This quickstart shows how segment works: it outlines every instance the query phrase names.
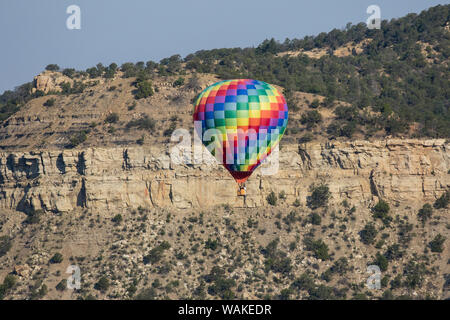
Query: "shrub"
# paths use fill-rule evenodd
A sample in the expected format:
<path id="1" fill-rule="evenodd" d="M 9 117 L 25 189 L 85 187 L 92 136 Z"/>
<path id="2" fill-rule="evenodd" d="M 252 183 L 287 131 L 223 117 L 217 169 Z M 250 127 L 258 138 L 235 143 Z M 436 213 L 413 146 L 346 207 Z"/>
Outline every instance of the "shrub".
<path id="1" fill-rule="evenodd" d="M 314 281 L 310 274 L 306 273 L 303 273 L 302 275 L 293 282 L 291 286 L 292 286 L 300 290 L 304 290 L 307 291 L 312 289 L 313 287 L 314 289 Z"/>
<path id="2" fill-rule="evenodd" d="M 307 125 L 305 126 L 309 129 L 314 127 L 314 126 L 322 121 L 322 117 L 320 113 L 316 110 L 310 110 L 303 114 L 300 120 L 301 123 Z"/>
<path id="3" fill-rule="evenodd" d="M 10 289 L 14 288 L 13 287 L 16 283 L 16 277 L 12 275 L 8 274 L 4 279 L 3 282 L 0 286 L 0 300 L 3 300 L 6 295 Z"/>
<path id="4" fill-rule="evenodd" d="M 312 288 L 308 291 L 310 300 L 332 300 L 336 299 L 333 288 L 323 285 L 319 285 L 318 287 L 314 287 Z"/>
<path id="5" fill-rule="evenodd" d="M 434 204 L 434 208 L 438 209 L 445 208 L 447 207 L 450 200 L 450 192 L 448 191 L 447 191 L 443 193 L 440 198 L 437 199 Z"/>
<path id="6" fill-rule="evenodd" d="M 374 219 L 380 219 L 386 225 L 388 225 L 392 219 L 388 214 L 390 210 L 389 205 L 388 203 L 383 200 L 379 200 L 379 201 L 372 209 L 372 211 Z"/>
<path id="7" fill-rule="evenodd" d="M 128 107 L 129 112 L 130 111 L 135 109 L 137 105 L 136 101 L 132 101 L 134 102 L 129 106 Z"/>
<path id="8" fill-rule="evenodd" d="M 148 117 L 148 115 L 145 115 L 139 119 L 133 120 L 127 123 L 126 128 L 129 129 L 134 127 L 140 129 L 145 129 L 151 131 L 152 131 L 155 129 L 156 121 Z"/>
<path id="9" fill-rule="evenodd" d="M 86 69 L 86 73 L 88 74 L 90 78 L 96 78 L 101 76 L 102 74 L 102 73 L 99 69 L 95 67 L 91 67 L 91 68 Z"/>
<path id="10" fill-rule="evenodd" d="M 48 292 L 48 290 L 47 285 L 42 283 L 42 280 L 37 280 L 31 288 L 30 293 L 30 299 L 35 300 L 37 300 L 43 298 Z"/>
<path id="11" fill-rule="evenodd" d="M 27 214 L 27 218 L 24 220 L 24 224 L 36 224 L 40 222 L 40 217 L 43 213 L 43 210 L 35 210 L 33 209 L 32 211 Z"/>
<path id="12" fill-rule="evenodd" d="M 315 99 L 310 103 L 309 107 L 315 109 L 319 107 L 320 103 L 320 102 L 317 98 Z"/>
<path id="13" fill-rule="evenodd" d="M 343 126 L 340 131 L 340 136 L 345 136 L 343 137 L 351 138 L 353 135 L 356 129 L 356 123 L 354 122 L 349 122 Z"/>
<path id="14" fill-rule="evenodd" d="M 219 243 L 218 239 L 213 240 L 208 238 L 208 239 L 205 244 L 205 248 L 208 249 L 210 249 L 214 251 L 218 248 Z"/>
<path id="15" fill-rule="evenodd" d="M 380 269 L 382 272 L 386 271 L 388 267 L 388 263 L 389 263 L 387 258 L 383 255 L 379 253 L 377 253 L 374 262 L 371 264 L 377 265 Z"/>
<path id="16" fill-rule="evenodd" d="M 406 287 L 413 288 L 415 288 L 423 284 L 424 276 L 427 272 L 426 268 L 424 264 L 425 263 L 417 263 L 411 260 L 406 266 L 404 270 L 404 274 L 406 277 L 405 283 L 404 283 Z"/>
<path id="17" fill-rule="evenodd" d="M 399 244 L 393 244 L 387 248 L 387 250 L 384 255 L 388 260 L 395 260 L 400 258 L 403 256 L 403 252 L 401 250 L 400 252 L 400 248 Z"/>
<path id="18" fill-rule="evenodd" d="M 186 80 L 182 77 L 180 77 L 173 83 L 173 87 L 178 87 L 184 85 L 185 81 Z"/>
<path id="19" fill-rule="evenodd" d="M 138 82 L 136 86 L 137 86 L 137 88 L 134 93 L 135 94 L 135 98 L 138 99 L 146 98 L 153 95 L 154 93 L 154 91 L 151 82 L 144 80 L 145 81 Z"/>
<path id="20" fill-rule="evenodd" d="M 12 240 L 7 236 L 1 236 L 0 239 L 0 257 L 4 256 L 11 248 L 12 246 Z"/>
<path id="21" fill-rule="evenodd" d="M 400 274 L 398 274 L 394 279 L 390 281 L 390 284 L 392 289 L 396 289 L 400 287 L 401 287 L 402 283 L 402 278 Z"/>
<path id="22" fill-rule="evenodd" d="M 106 292 L 109 288 L 110 287 L 110 283 L 109 279 L 106 276 L 102 276 L 94 286 L 95 289 L 101 291 L 102 293 Z"/>
<path id="23" fill-rule="evenodd" d="M 116 224 L 120 224 L 123 220 L 123 216 L 120 214 L 115 215 L 112 219 L 112 222 Z"/>
<path id="24" fill-rule="evenodd" d="M 137 75 L 137 70 L 134 64 L 135 63 L 128 62 L 123 64 L 122 64 L 120 68 L 123 73 L 125 78 L 133 77 Z"/>
<path id="25" fill-rule="evenodd" d="M 73 78 L 76 72 L 76 70 L 72 68 L 67 68 L 63 70 L 62 74 L 70 78 Z"/>
<path id="26" fill-rule="evenodd" d="M 321 224 L 321 220 L 322 220 L 320 215 L 318 213 L 314 212 L 310 214 L 310 220 L 313 225 L 319 225 Z"/>
<path id="27" fill-rule="evenodd" d="M 215 265 L 211 270 L 209 275 L 204 275 L 204 280 L 208 283 L 212 283 L 208 288 L 208 294 L 218 296 L 224 299 L 233 299 L 235 295 L 232 289 L 236 284 L 233 279 L 229 279 L 225 277 L 225 271 L 221 268 Z"/>
<path id="28" fill-rule="evenodd" d="M 83 130 L 84 131 L 81 131 L 72 135 L 69 140 L 70 142 L 67 146 L 67 147 L 72 148 L 74 148 L 82 143 L 87 140 L 87 132 Z"/>
<path id="29" fill-rule="evenodd" d="M 281 300 L 289 300 L 291 295 L 293 294 L 293 292 L 292 288 L 285 288 L 280 291 L 279 298 Z"/>
<path id="30" fill-rule="evenodd" d="M 175 131 L 176 127 L 176 123 L 174 122 L 173 121 L 165 131 L 164 129 L 163 135 L 167 137 L 172 135 L 173 131 Z"/>
<path id="31" fill-rule="evenodd" d="M 329 249 L 327 245 L 321 240 L 314 240 L 311 238 L 306 238 L 304 241 L 305 247 L 306 245 L 306 250 L 311 251 L 313 252 L 315 257 L 322 260 L 328 260 L 330 257 L 328 251 Z"/>
<path id="32" fill-rule="evenodd" d="M 338 106 L 334 111 L 335 114 L 337 119 L 349 121 L 355 120 L 357 117 L 358 113 L 356 108 L 352 106 L 351 107 L 343 106 Z"/>
<path id="33" fill-rule="evenodd" d="M 142 145 L 144 144 L 145 136 L 143 135 L 138 139 L 137 138 L 136 142 L 138 145 Z"/>
<path id="34" fill-rule="evenodd" d="M 74 81 L 73 86 L 71 86 L 71 84 L 67 82 L 60 84 L 60 86 L 62 90 L 62 94 L 67 95 L 71 94 L 75 94 L 82 93 L 86 87 L 86 86 L 87 85 L 80 81 Z"/>
<path id="35" fill-rule="evenodd" d="M 347 258 L 343 257 L 340 257 L 331 267 L 331 271 L 336 274 L 340 274 L 342 275 L 346 273 L 349 269 L 349 267 Z"/>
<path id="36" fill-rule="evenodd" d="M 54 105 L 56 101 L 56 99 L 55 98 L 51 98 L 47 100 L 44 104 L 44 106 L 50 107 L 54 106 Z"/>
<path id="37" fill-rule="evenodd" d="M 378 233 L 375 227 L 372 223 L 369 223 L 365 225 L 364 229 L 360 231 L 360 235 L 361 241 L 362 242 L 367 245 L 373 244 Z"/>
<path id="38" fill-rule="evenodd" d="M 329 199 L 331 194 L 330 195 L 329 189 L 327 185 L 323 184 L 315 187 L 313 185 L 312 189 L 312 193 L 310 197 L 309 196 L 307 205 L 313 210 L 323 206 L 327 205 Z"/>
<path id="39" fill-rule="evenodd" d="M 330 282 L 332 279 L 333 274 L 331 270 L 332 269 L 328 269 L 323 273 L 322 274 L 320 278 L 322 278 L 320 279 L 327 281 L 325 282 Z"/>
<path id="40" fill-rule="evenodd" d="M 115 113 L 111 113 L 106 117 L 105 122 L 106 123 L 111 123 L 109 124 L 116 123 L 117 123 L 119 119 L 119 115 L 118 114 L 114 112 Z"/>
<path id="41" fill-rule="evenodd" d="M 266 198 L 267 201 L 269 205 L 276 206 L 277 202 L 277 198 L 276 194 L 272 191 Z"/>
<path id="42" fill-rule="evenodd" d="M 430 218 L 431 218 L 433 209 L 431 205 L 427 203 L 428 204 L 424 204 L 422 208 L 419 210 L 418 215 L 419 219 L 424 223 Z"/>
<path id="43" fill-rule="evenodd" d="M 56 64 L 50 64 L 48 65 L 47 65 L 45 69 L 48 71 L 59 71 L 60 67 Z"/>
<path id="44" fill-rule="evenodd" d="M 154 264 L 160 261 L 163 257 L 164 251 L 170 248 L 170 244 L 165 241 L 159 245 L 151 250 L 150 251 L 148 255 L 144 256 L 143 260 L 144 264 L 150 264 L 148 263 Z"/>
<path id="45" fill-rule="evenodd" d="M 116 63 L 111 63 L 105 70 L 105 72 L 104 77 L 108 79 L 114 78 L 114 76 L 117 70 L 117 66 L 118 67 Z"/>
<path id="46" fill-rule="evenodd" d="M 61 263 L 63 260 L 63 255 L 60 253 L 55 253 L 52 258 L 51 258 L 49 262 L 53 264 Z"/>
<path id="47" fill-rule="evenodd" d="M 57 284 L 55 288 L 59 291 L 63 291 L 67 289 L 67 281 L 68 280 L 64 279 L 62 280 Z"/>
<path id="48" fill-rule="evenodd" d="M 291 260 L 287 257 L 285 252 L 277 249 L 278 244 L 279 240 L 275 239 L 269 243 L 266 247 L 261 250 L 262 253 L 265 257 L 265 268 L 266 272 L 270 270 L 277 273 L 288 274 L 292 268 L 291 264 Z"/>
<path id="49" fill-rule="evenodd" d="M 446 239 L 445 237 L 440 234 L 439 234 L 435 236 L 435 237 L 429 244 L 430 249 L 432 252 L 441 253 L 443 252 L 443 245 Z"/>
<path id="50" fill-rule="evenodd" d="M 377 215 L 382 215 L 380 216 L 386 215 L 389 213 L 390 207 L 389 209 L 389 204 L 383 200 L 379 200 L 379 202 L 372 208 L 372 212 Z"/>

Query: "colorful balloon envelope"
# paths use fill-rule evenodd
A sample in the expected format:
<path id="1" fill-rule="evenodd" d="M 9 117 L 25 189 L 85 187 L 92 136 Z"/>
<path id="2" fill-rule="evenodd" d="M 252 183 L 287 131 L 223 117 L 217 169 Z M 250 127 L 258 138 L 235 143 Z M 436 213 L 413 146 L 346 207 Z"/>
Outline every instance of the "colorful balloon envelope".
<path id="1" fill-rule="evenodd" d="M 248 79 L 237 79 L 218 82 L 206 88 L 197 98 L 193 117 L 196 130 L 204 145 L 211 149 L 211 144 L 215 148 L 210 151 L 216 158 L 228 170 L 238 183 L 244 183 L 252 173 L 272 151 L 274 147 L 278 144 L 286 129 L 288 118 L 288 107 L 282 94 L 273 86 L 265 82 Z"/>

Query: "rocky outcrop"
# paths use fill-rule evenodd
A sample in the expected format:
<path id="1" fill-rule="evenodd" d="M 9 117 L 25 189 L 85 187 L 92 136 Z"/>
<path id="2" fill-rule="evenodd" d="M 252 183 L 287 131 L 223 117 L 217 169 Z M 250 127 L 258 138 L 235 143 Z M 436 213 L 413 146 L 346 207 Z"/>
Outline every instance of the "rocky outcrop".
<path id="1" fill-rule="evenodd" d="M 41 91 L 46 94 L 50 92 L 61 92 L 62 90 L 60 86 L 64 82 L 72 84 L 73 80 L 59 72 L 45 71 L 34 77 L 32 92 Z"/>
<path id="2" fill-rule="evenodd" d="M 450 159 L 449 144 L 444 140 L 393 140 L 371 142 L 365 141 L 317 143 L 283 146 L 279 156 L 279 166 L 275 174 L 267 176 L 268 164 L 258 168 L 247 183 L 247 198 L 237 197 L 235 184 L 228 172 L 209 158 L 206 164 L 175 164 L 170 157 L 171 149 L 163 150 L 153 147 L 107 148 L 90 148 L 82 150 L 0 153 L 0 207 L 22 211 L 41 209 L 58 212 L 70 211 L 78 207 L 103 211 L 107 214 L 140 206 L 175 208 L 206 208 L 224 204 L 234 207 L 257 207 L 266 205 L 266 196 L 272 191 L 286 193 L 286 202 L 291 203 L 297 199 L 305 204 L 311 184 L 328 183 L 334 201 L 371 204 L 380 197 L 394 203 L 422 204 L 426 201 L 434 201 L 450 184 Z"/>

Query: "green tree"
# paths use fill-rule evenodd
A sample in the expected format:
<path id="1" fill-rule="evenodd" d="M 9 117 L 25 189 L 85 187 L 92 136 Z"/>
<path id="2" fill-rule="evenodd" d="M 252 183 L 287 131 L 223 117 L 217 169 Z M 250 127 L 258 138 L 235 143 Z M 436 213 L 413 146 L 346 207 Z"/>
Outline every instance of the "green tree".
<path id="1" fill-rule="evenodd" d="M 418 263 L 414 261 L 410 260 L 404 269 L 404 274 L 406 277 L 404 285 L 408 287 L 413 289 L 422 285 L 424 278 L 424 277 L 427 272 L 427 270 L 424 263 Z"/>
<path id="2" fill-rule="evenodd" d="M 269 205 L 274 206 L 276 206 L 277 202 L 277 197 L 275 193 L 275 192 L 272 191 L 266 198 L 267 201 Z"/>
<path id="3" fill-rule="evenodd" d="M 75 76 L 76 72 L 77 71 L 73 68 L 67 68 L 63 70 L 62 74 L 70 78 L 73 78 Z"/>
<path id="4" fill-rule="evenodd" d="M 302 124 L 306 125 L 307 128 L 310 129 L 312 128 L 322 121 L 322 117 L 320 113 L 316 110 L 310 110 L 303 114 L 302 115 L 300 121 Z"/>
<path id="5" fill-rule="evenodd" d="M 141 99 L 149 97 L 153 95 L 154 93 L 153 88 L 151 82 L 147 81 L 142 81 L 137 83 L 137 89 L 136 89 L 134 94 L 136 99 Z"/>
<path id="6" fill-rule="evenodd" d="M 318 213 L 314 212 L 310 214 L 310 220 L 313 225 L 320 225 L 322 220 L 321 216 Z"/>
<path id="7" fill-rule="evenodd" d="M 68 280 L 64 279 L 62 280 L 57 284 L 55 288 L 59 291 L 63 291 L 67 289 L 67 281 Z"/>
<path id="8" fill-rule="evenodd" d="M 389 262 L 387 258 L 383 255 L 379 253 L 377 253 L 375 259 L 372 264 L 377 265 L 380 269 L 382 272 L 387 271 L 388 266 Z"/>
<path id="9" fill-rule="evenodd" d="M 373 223 L 367 223 L 364 228 L 364 229 L 360 231 L 360 235 L 361 241 L 362 242 L 367 245 L 373 244 L 378 233 Z"/>
<path id="10" fill-rule="evenodd" d="M 320 101 L 316 98 L 310 103 L 309 107 L 315 109 L 319 107 L 320 103 Z"/>
<path id="11" fill-rule="evenodd" d="M 108 278 L 106 276 L 102 276 L 94 286 L 95 289 L 100 291 L 103 293 L 104 293 L 108 290 L 110 286 L 110 282 Z"/>
<path id="12" fill-rule="evenodd" d="M 219 243 L 218 239 L 213 240 L 209 238 L 208 239 L 205 243 L 205 248 L 208 249 L 215 251 L 218 247 L 219 245 Z"/>
<path id="13" fill-rule="evenodd" d="M 379 201 L 372 209 L 373 217 L 376 219 L 380 219 L 386 225 L 388 225 L 392 219 L 393 218 L 388 215 L 390 210 L 389 204 L 385 201 L 383 200 L 379 200 Z"/>
<path id="14" fill-rule="evenodd" d="M 144 256 L 143 260 L 144 264 L 150 264 L 148 263 L 154 264 L 158 262 L 163 258 L 164 252 L 165 251 L 170 248 L 170 244 L 166 241 L 163 241 L 161 244 L 151 250 L 150 251 L 148 255 Z"/>
<path id="15" fill-rule="evenodd" d="M 173 84 L 174 87 L 179 87 L 183 85 L 184 85 L 185 81 L 186 80 L 182 77 L 179 77 Z"/>
<path id="16" fill-rule="evenodd" d="M 63 255 L 60 253 L 55 253 L 52 258 L 51 258 L 49 262 L 53 264 L 57 264 L 62 262 L 63 260 Z"/>
<path id="17" fill-rule="evenodd" d="M 440 234 L 439 234 L 435 236 L 435 237 L 429 244 L 430 249 L 432 252 L 441 253 L 443 252 L 443 245 L 446 239 L 445 237 Z"/>
<path id="18" fill-rule="evenodd" d="M 13 288 L 17 281 L 16 277 L 12 275 L 8 274 L 4 279 L 2 284 L 0 286 L 0 300 L 3 300 L 4 298 L 12 288 Z"/>
<path id="19" fill-rule="evenodd" d="M 322 260 L 327 260 L 330 258 L 328 246 L 320 239 L 316 240 L 314 240 L 311 238 L 305 238 L 304 242 L 306 249 L 306 250 L 311 251 L 313 252 L 315 257 Z"/>
<path id="20" fill-rule="evenodd" d="M 48 65 L 47 65 L 45 69 L 49 71 L 59 71 L 60 67 L 56 64 L 50 64 Z"/>
<path id="21" fill-rule="evenodd" d="M 307 204 L 312 210 L 316 209 L 320 207 L 326 206 L 331 195 L 331 194 L 327 185 L 322 184 L 317 186 L 312 186 L 312 192 L 310 197 L 308 197 Z"/>
<path id="22" fill-rule="evenodd" d="M 431 218 L 433 209 L 431 205 L 427 203 L 428 204 L 424 204 L 422 208 L 419 210 L 418 215 L 419 219 L 425 224 L 427 220 Z"/>
<path id="23" fill-rule="evenodd" d="M 450 200 L 450 192 L 448 191 L 446 191 L 436 200 L 434 204 L 434 208 L 439 209 L 445 208 L 447 207 Z"/>

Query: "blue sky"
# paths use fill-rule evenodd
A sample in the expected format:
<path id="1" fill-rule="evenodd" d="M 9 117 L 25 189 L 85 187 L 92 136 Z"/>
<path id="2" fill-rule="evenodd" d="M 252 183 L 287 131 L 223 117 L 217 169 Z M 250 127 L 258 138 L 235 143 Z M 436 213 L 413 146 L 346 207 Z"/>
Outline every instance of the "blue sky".
<path id="1" fill-rule="evenodd" d="M 163 58 L 178 53 L 183 56 L 201 49 L 256 46 L 265 39 L 275 37 L 278 41 L 288 38 L 301 38 L 306 35 L 315 35 L 323 31 L 344 27 L 347 22 L 365 22 L 367 18 L 366 8 L 373 3 L 380 6 L 382 19 L 400 17 L 411 12 L 419 12 L 434 5 L 450 3 L 449 1 L 387 0 L 317 0 L 313 1 L 291 0 L 183 0 L 0 0 L 0 7 L 0 93 L 28 81 L 45 68 L 46 64 L 55 63 L 63 67 L 73 67 L 77 69 L 85 69 L 101 62 L 106 65 L 112 62 L 121 63 L 153 60 L 158 61 Z M 66 8 L 73 3 L 81 8 L 81 30 L 67 30 L 66 25 Z"/>

